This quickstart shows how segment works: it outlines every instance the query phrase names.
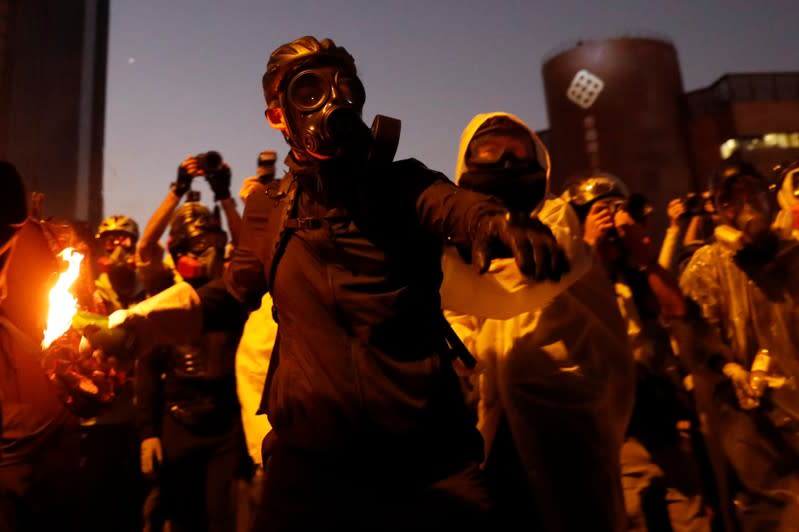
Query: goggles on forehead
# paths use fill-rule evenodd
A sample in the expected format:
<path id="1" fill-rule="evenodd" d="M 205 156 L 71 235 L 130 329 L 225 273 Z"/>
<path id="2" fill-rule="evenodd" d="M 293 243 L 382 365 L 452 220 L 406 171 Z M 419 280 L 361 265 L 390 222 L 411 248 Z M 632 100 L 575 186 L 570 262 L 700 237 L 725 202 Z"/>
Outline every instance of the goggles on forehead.
<path id="1" fill-rule="evenodd" d="M 516 166 L 523 165 L 528 166 L 533 163 L 543 170 L 537 159 L 536 150 L 532 140 L 520 138 L 504 134 L 485 134 L 474 138 L 469 145 L 466 156 L 466 164 L 480 166 L 503 166 L 507 165 Z"/>
<path id="2" fill-rule="evenodd" d="M 328 68 L 307 70 L 295 75 L 287 87 L 287 94 L 288 102 L 297 109 L 303 112 L 309 112 L 319 109 L 329 100 L 339 96 L 355 107 L 362 106 L 365 100 L 365 91 L 360 81 L 357 77 L 349 75 L 333 67 Z"/>

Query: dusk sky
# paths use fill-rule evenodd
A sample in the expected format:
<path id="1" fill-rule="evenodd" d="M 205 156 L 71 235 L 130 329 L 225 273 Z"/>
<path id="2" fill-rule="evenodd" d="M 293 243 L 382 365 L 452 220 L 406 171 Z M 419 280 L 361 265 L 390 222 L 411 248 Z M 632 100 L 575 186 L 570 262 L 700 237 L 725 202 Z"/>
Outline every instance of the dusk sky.
<path id="1" fill-rule="evenodd" d="M 796 0 L 658 1 L 607 0 L 601 1 L 552 0 L 509 1 L 435 0 L 279 1 L 253 0 L 111 0 L 104 178 L 105 214 L 131 214 L 142 227 L 165 194 L 183 157 L 216 148 L 232 167 L 234 196 L 244 178 L 254 172 L 257 154 L 264 149 L 275 149 L 281 162 L 287 152 L 283 138 L 266 124 L 260 81 L 269 53 L 277 46 L 301 36 L 330 37 L 354 56 L 367 92 L 364 120 L 369 125 L 376 113 L 402 119 L 402 135 L 397 158 L 413 156 L 451 177 L 460 133 L 475 113 L 501 110 L 517 114 L 536 130 L 548 127 L 541 71 L 543 60 L 581 40 L 626 36 L 653 36 L 671 39 L 678 51 L 685 90 L 707 86 L 727 72 L 799 71 L 799 4 Z M 213 199 L 204 182 L 198 188 L 207 204 Z"/>

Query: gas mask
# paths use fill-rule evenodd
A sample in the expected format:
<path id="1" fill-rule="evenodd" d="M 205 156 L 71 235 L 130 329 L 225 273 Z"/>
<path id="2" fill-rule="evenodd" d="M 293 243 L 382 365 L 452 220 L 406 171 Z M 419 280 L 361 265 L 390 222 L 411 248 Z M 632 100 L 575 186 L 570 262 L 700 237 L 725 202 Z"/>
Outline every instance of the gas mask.
<path id="1" fill-rule="evenodd" d="M 190 252 L 179 256 L 176 263 L 176 268 L 178 272 L 184 280 L 193 286 L 198 287 L 221 275 L 223 262 L 223 250 L 212 246 L 199 253 Z"/>
<path id="2" fill-rule="evenodd" d="M 766 186 L 754 178 L 744 176 L 722 183 L 716 196 L 717 208 L 722 218 L 723 226 L 715 231 L 716 239 L 732 249 L 767 261 L 776 250 L 778 237 L 771 229 L 771 214 L 768 201 Z"/>
<path id="3" fill-rule="evenodd" d="M 399 141 L 400 121 L 392 118 L 376 115 L 370 130 L 362 120 L 362 111 L 365 100 L 365 90 L 358 77 L 337 66 L 320 66 L 300 71 L 292 77 L 280 99 L 281 106 L 285 111 L 288 130 L 286 136 L 288 143 L 296 150 L 306 154 L 315 159 L 356 159 L 363 158 L 373 161 L 379 160 L 389 162 L 393 159 Z"/>
<path id="4" fill-rule="evenodd" d="M 108 232 L 101 237 L 104 248 L 105 254 L 98 258 L 97 262 L 99 270 L 103 273 L 107 274 L 112 286 L 116 291 L 127 292 L 135 285 L 136 277 L 134 238 L 128 234 L 116 232 Z"/>
<path id="5" fill-rule="evenodd" d="M 538 160 L 534 141 L 526 131 L 520 128 L 489 128 L 479 132 L 470 142 L 465 155 L 466 171 L 460 176 L 459 186 L 500 198 L 509 208 L 534 214 L 542 203 L 547 192 L 548 182 L 546 170 Z"/>
<path id="6" fill-rule="evenodd" d="M 281 99 L 281 106 L 286 110 L 289 142 L 295 148 L 317 159 L 335 158 L 351 154 L 364 147 L 364 140 L 368 138 L 368 129 L 360 118 L 365 100 L 365 91 L 359 79 L 336 66 L 319 66 L 301 71 L 292 76 Z"/>
<path id="7" fill-rule="evenodd" d="M 212 230 L 205 232 L 201 232 L 190 238 L 185 247 L 182 246 L 178 249 L 171 249 L 176 266 L 178 272 L 184 280 L 193 286 L 198 287 L 217 277 L 221 276 L 223 267 L 224 255 L 224 250 L 227 240 L 226 234 L 220 230 Z"/>
<path id="8" fill-rule="evenodd" d="M 116 273 L 122 270 L 134 271 L 135 267 L 135 260 L 133 251 L 119 246 L 117 246 L 109 253 L 100 257 L 97 262 L 101 272 L 109 274 Z"/>

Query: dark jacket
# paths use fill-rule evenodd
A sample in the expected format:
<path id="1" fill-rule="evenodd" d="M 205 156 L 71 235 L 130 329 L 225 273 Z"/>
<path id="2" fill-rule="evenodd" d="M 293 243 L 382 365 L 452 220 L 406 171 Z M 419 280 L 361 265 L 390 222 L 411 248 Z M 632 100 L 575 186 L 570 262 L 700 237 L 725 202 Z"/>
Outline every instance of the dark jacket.
<path id="1" fill-rule="evenodd" d="M 264 395 L 267 414 L 280 442 L 308 449 L 390 452 L 393 448 L 412 455 L 432 451 L 433 447 L 465 449 L 479 437 L 469 421 L 444 339 L 439 294 L 442 248 L 446 241 L 469 242 L 480 216 L 504 210 L 500 204 L 485 196 L 458 188 L 451 182 L 414 159 L 395 162 L 381 172 L 355 172 L 338 168 L 303 168 L 289 158 L 290 171 L 283 179 L 296 180 L 297 198 L 294 227 L 274 274 L 272 293 L 279 325 L 279 363 Z M 267 289 L 275 240 L 268 220 L 282 212 L 279 185 L 248 197 L 240 242 L 225 276 L 226 289 L 239 301 L 256 308 Z M 219 284 L 201 289 L 206 324 L 233 320 L 230 296 L 221 296 Z"/>

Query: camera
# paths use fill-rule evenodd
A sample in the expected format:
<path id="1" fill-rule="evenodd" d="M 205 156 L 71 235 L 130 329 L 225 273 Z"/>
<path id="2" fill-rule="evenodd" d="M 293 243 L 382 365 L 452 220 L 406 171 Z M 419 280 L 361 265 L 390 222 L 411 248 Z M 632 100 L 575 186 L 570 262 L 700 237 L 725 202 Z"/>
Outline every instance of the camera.
<path id="1" fill-rule="evenodd" d="M 643 194 L 633 193 L 626 199 L 619 198 L 609 203 L 608 207 L 611 219 L 615 219 L 615 216 L 618 211 L 626 211 L 636 223 L 644 224 L 653 212 L 653 207 Z"/>
<path id="2" fill-rule="evenodd" d="M 222 168 L 223 162 L 222 155 L 218 152 L 213 150 L 202 153 L 196 155 L 195 158 L 197 162 L 199 173 L 206 176 L 212 174 Z"/>
<path id="3" fill-rule="evenodd" d="M 630 215 L 635 222 L 639 224 L 644 224 L 651 215 L 654 209 L 648 199 L 644 195 L 637 193 L 632 193 L 626 201 L 623 207 Z"/>
<path id="4" fill-rule="evenodd" d="M 712 212 L 712 204 L 708 190 L 700 193 L 693 192 L 685 195 L 682 199 L 685 208 L 685 212 L 680 216 L 685 218 L 690 217 L 707 215 Z M 707 209 L 709 205 L 711 209 Z"/>

